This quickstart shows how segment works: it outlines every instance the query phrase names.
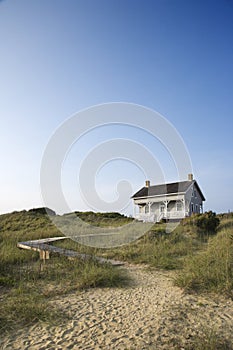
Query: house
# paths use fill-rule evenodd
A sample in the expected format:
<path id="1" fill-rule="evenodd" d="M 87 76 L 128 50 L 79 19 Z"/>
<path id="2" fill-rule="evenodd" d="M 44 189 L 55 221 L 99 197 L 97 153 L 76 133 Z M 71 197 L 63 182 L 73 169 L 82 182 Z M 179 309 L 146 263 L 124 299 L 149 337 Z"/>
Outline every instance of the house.
<path id="1" fill-rule="evenodd" d="M 205 198 L 196 180 L 193 179 L 193 175 L 189 173 L 187 181 L 176 182 L 151 186 L 150 181 L 146 181 L 145 187 L 142 188 L 132 196 L 134 203 L 134 215 L 136 219 L 146 222 L 158 222 L 162 219 L 177 220 L 190 216 L 194 213 L 203 213 L 203 203 Z"/>

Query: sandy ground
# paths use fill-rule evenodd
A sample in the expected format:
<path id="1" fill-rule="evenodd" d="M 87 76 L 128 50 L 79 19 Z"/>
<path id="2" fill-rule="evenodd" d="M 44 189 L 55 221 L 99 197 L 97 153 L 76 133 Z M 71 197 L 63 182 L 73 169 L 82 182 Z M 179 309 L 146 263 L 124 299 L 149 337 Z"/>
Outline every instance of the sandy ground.
<path id="1" fill-rule="evenodd" d="M 64 314 L 69 315 L 69 321 L 64 322 L 64 325 L 55 327 L 44 324 L 39 324 L 19 330 L 13 335 L 6 335 L 0 342 L 0 349 L 38 349 L 42 350 L 49 349 L 59 350 L 68 349 L 83 349 L 87 350 L 100 349 L 113 350 L 122 349 L 126 350 L 161 349 L 187 349 L 189 345 L 197 335 L 204 338 L 206 333 L 213 331 L 223 338 L 227 339 L 229 344 L 233 344 L 233 301 L 221 297 L 188 295 L 184 294 L 182 290 L 172 285 L 172 274 L 156 270 L 150 271 L 141 266 L 129 266 L 127 268 L 132 279 L 132 285 L 126 288 L 119 288 L 95 289 L 59 297 L 50 302 L 55 306 L 63 310 Z"/>

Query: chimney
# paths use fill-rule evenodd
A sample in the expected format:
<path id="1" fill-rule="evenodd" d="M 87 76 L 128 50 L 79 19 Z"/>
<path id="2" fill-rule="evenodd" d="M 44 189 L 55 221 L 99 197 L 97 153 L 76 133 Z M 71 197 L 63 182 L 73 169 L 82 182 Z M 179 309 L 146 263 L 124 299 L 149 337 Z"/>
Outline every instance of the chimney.
<path id="1" fill-rule="evenodd" d="M 188 181 L 193 181 L 193 174 L 191 173 L 189 174 L 188 175 Z"/>
<path id="2" fill-rule="evenodd" d="M 147 180 L 145 182 L 145 187 L 149 188 L 150 186 L 150 182 L 151 181 Z"/>

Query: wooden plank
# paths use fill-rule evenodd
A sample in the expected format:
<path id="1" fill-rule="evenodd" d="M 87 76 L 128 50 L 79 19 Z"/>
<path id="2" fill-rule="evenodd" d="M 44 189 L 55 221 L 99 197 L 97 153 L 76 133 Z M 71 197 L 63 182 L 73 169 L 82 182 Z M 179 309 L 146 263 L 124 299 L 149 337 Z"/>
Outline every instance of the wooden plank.
<path id="1" fill-rule="evenodd" d="M 110 264 L 114 266 L 120 266 L 125 264 L 123 262 L 104 258 L 90 255 L 82 253 L 79 253 L 73 250 L 61 248 L 47 243 L 43 243 L 47 241 L 45 239 L 41 240 L 39 240 L 22 242 L 18 242 L 17 245 L 18 248 L 26 249 L 30 250 L 37 251 L 40 253 L 40 258 L 44 260 L 48 258 L 49 258 L 49 252 L 53 253 L 57 253 L 61 255 L 63 255 L 69 258 L 73 258 L 77 257 L 82 259 L 83 260 L 90 260 L 92 259 L 97 261 L 100 263 L 106 263 Z M 48 242 L 52 242 L 50 239 Z M 58 236 L 56 240 L 58 240 Z M 68 237 L 63 237 L 66 238 Z"/>
<path id="2" fill-rule="evenodd" d="M 68 239 L 68 237 L 61 236 L 59 237 L 55 237 L 47 238 L 36 240 L 30 240 L 26 242 L 39 243 L 48 243 L 60 240 Z"/>

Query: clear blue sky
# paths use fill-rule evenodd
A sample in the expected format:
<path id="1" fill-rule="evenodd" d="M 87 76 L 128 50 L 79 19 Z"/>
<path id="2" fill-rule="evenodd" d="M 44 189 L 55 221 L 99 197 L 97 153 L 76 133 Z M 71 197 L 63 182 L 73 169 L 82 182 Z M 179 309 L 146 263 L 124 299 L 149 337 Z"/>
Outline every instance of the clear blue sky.
<path id="1" fill-rule="evenodd" d="M 158 111 L 172 123 L 181 135 L 188 148 L 192 161 L 194 174 L 207 199 L 204 209 L 222 212 L 233 209 L 233 158 L 233 0 L 227 0 L 84 0 L 34 0 L 0 1 L 0 152 L 1 158 L 0 187 L 0 213 L 43 205 L 40 193 L 40 168 L 42 156 L 49 139 L 58 126 L 79 110 L 97 104 L 115 101 L 130 102 L 143 105 Z M 90 135 L 74 148 L 67 158 L 67 168 L 64 172 L 64 190 L 72 203 L 72 209 L 83 210 L 88 209 L 78 197 L 72 198 L 72 183 L 75 183 L 81 155 L 98 142 L 108 139 L 109 135 L 129 137 L 131 131 L 117 129 L 109 131 L 107 127 L 98 135 Z M 124 165 L 121 160 L 116 172 L 116 162 L 103 169 L 96 181 L 103 196 L 108 195 L 118 179 L 116 175 L 123 176 Z M 140 189 L 146 179 L 131 165 L 125 163 L 125 170 L 134 190 Z M 166 155 L 162 156 L 161 146 L 142 133 L 136 137 L 166 164 Z M 176 180 L 171 170 L 169 181 Z"/>

